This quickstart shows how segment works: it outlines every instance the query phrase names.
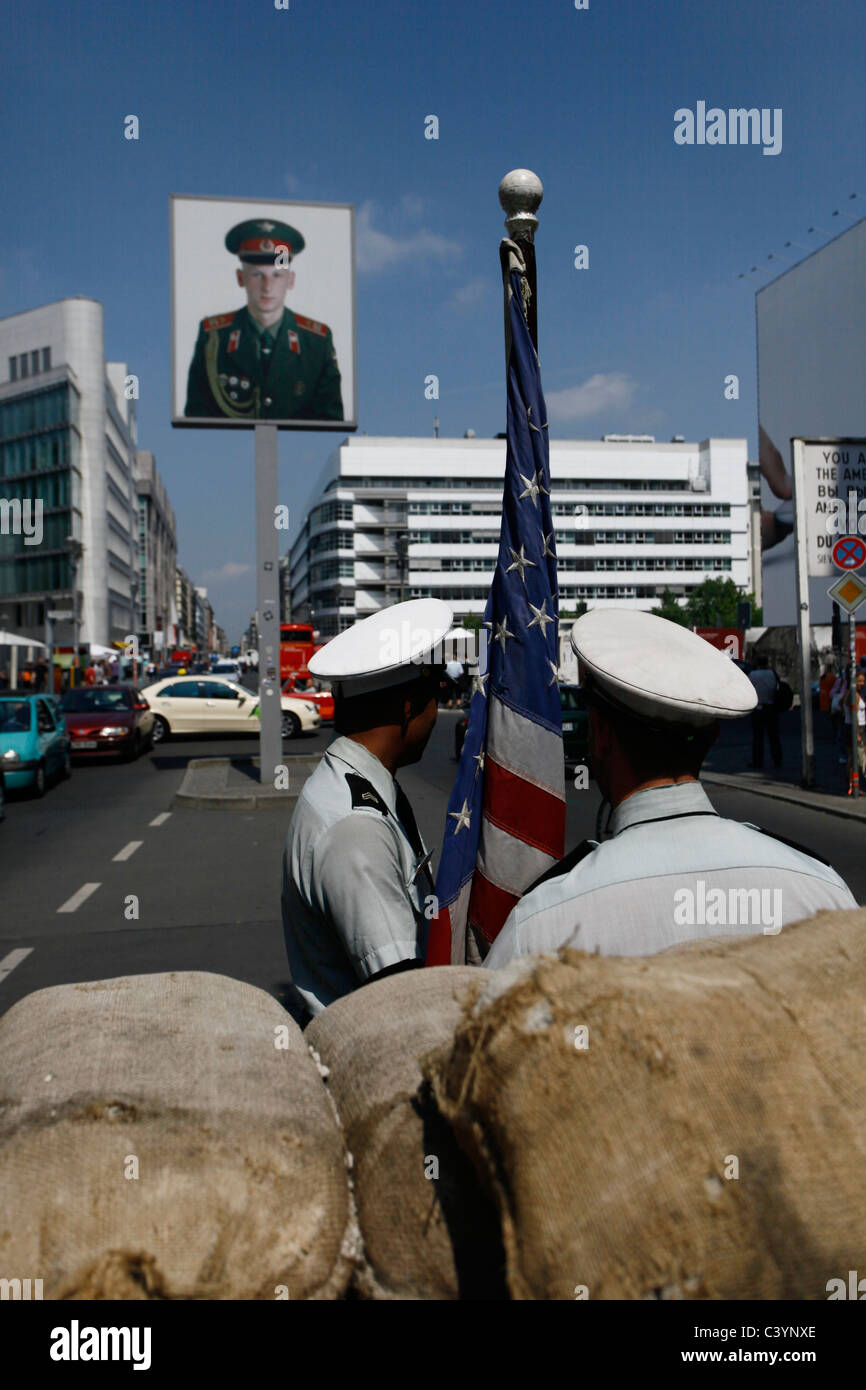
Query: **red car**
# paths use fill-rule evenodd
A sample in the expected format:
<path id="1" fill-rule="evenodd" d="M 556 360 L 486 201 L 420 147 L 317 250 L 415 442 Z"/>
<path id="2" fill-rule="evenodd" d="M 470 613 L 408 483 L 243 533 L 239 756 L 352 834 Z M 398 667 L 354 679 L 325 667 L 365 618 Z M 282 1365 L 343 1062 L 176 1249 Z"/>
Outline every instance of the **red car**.
<path id="1" fill-rule="evenodd" d="M 70 737 L 72 756 L 120 755 L 131 760 L 153 746 L 154 714 L 138 690 L 128 684 L 69 689 L 63 696 L 60 705 Z"/>
<path id="2" fill-rule="evenodd" d="M 317 691 L 312 689 L 302 689 L 304 681 L 296 681 L 295 677 L 289 676 L 282 683 L 282 694 L 297 697 L 315 704 L 323 723 L 334 721 L 334 697 L 330 690 Z"/>

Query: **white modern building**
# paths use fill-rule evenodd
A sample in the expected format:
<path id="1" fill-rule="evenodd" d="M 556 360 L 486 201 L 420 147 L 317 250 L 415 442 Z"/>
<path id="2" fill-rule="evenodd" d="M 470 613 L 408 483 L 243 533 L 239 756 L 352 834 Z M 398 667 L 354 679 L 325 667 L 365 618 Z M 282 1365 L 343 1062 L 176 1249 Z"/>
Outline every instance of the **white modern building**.
<path id="1" fill-rule="evenodd" d="M 289 552 L 292 619 L 311 620 L 325 638 L 401 597 L 435 596 L 451 603 L 457 619 L 483 613 L 498 551 L 506 444 L 504 439 L 382 438 L 355 435 L 341 444 L 328 461 L 298 535 Z M 682 598 L 708 577 L 731 578 L 743 591 L 751 589 L 751 506 L 746 439 L 708 439 L 699 443 L 610 436 L 600 441 L 551 441 L 551 502 L 556 535 L 561 613 L 573 613 L 578 605 L 651 609 L 666 587 Z"/>
<path id="2" fill-rule="evenodd" d="M 137 558 L 137 507 L 133 474 L 136 434 L 134 401 L 125 397 L 126 365 L 105 361 L 102 305 L 80 295 L 0 320 L 0 497 L 40 503 L 44 519 L 41 543 L 28 546 L 21 536 L 0 535 L 0 608 L 7 619 L 3 625 L 25 635 L 43 639 L 46 609 L 78 611 L 80 642 L 107 644 L 135 631 L 131 590 Z M 72 642 L 73 626 L 69 621 L 56 624 L 55 641 L 60 645 Z"/>

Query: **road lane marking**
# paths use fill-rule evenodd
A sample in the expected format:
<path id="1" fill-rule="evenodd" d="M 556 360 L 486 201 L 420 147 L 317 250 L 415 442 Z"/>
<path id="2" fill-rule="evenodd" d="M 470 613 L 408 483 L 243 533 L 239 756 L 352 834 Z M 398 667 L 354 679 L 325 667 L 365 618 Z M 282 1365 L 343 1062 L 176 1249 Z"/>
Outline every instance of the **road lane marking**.
<path id="1" fill-rule="evenodd" d="M 126 846 L 113 857 L 113 862 L 122 862 L 128 860 L 137 850 L 142 845 L 143 841 L 130 841 Z"/>
<path id="2" fill-rule="evenodd" d="M 32 952 L 33 948 L 19 948 L 8 953 L 0 962 L 0 981 L 6 978 L 17 965 L 18 965 Z"/>
<path id="3" fill-rule="evenodd" d="M 68 899 L 62 906 L 57 909 L 57 913 L 71 913 L 76 911 L 82 904 L 89 897 L 102 885 L 98 882 L 94 883 L 87 883 Z"/>
<path id="4" fill-rule="evenodd" d="M 157 815 L 149 824 L 152 827 L 158 827 L 165 823 L 170 818 L 171 812 L 164 812 Z"/>

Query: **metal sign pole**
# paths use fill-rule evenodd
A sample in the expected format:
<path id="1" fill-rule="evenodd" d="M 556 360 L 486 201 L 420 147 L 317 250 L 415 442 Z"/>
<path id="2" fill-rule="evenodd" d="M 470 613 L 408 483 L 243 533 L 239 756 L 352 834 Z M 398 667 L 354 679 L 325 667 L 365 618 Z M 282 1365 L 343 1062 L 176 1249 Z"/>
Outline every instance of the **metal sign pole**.
<path id="1" fill-rule="evenodd" d="M 798 625 L 798 646 L 800 686 L 802 785 L 807 788 L 815 785 L 815 761 L 811 693 L 811 637 L 808 566 L 808 547 L 804 458 L 804 445 L 801 439 L 792 439 L 792 467 L 794 491 Z"/>
<path id="2" fill-rule="evenodd" d="M 279 670 L 279 539 L 275 524 L 278 501 L 278 431 L 275 425 L 255 424 L 255 491 L 257 579 L 256 591 L 259 626 L 258 630 L 260 734 L 260 784 L 274 785 L 275 768 L 282 763 L 282 745 Z"/>
<path id="3" fill-rule="evenodd" d="M 851 798 L 859 798 L 859 767 L 858 746 L 859 724 L 858 720 L 859 706 L 859 697 L 856 684 L 857 667 L 856 662 L 856 613 L 852 611 L 849 615 L 849 647 L 850 681 L 848 696 L 851 714 L 851 731 L 850 746 L 851 768 Z"/>

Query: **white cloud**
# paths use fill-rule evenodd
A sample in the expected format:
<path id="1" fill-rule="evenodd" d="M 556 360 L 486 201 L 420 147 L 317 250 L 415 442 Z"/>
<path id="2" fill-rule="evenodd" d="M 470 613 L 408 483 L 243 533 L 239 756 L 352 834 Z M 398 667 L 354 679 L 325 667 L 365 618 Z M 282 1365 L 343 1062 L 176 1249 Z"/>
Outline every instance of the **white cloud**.
<path id="1" fill-rule="evenodd" d="M 236 562 L 227 562 L 216 570 L 209 570 L 204 573 L 204 579 L 210 583 L 216 583 L 230 581 L 239 578 L 249 572 L 252 567 L 248 564 L 243 564 Z"/>
<path id="2" fill-rule="evenodd" d="M 497 282 L 481 277 L 476 277 L 457 289 L 452 296 L 451 303 L 458 308 L 474 306 L 485 298 L 494 288 Z"/>
<path id="3" fill-rule="evenodd" d="M 596 373 L 581 385 L 571 387 L 545 394 L 549 417 L 556 420 L 569 421 L 588 419 L 606 410 L 613 410 L 630 405 L 635 393 L 635 384 L 625 373 L 615 372 L 611 373 Z"/>
<path id="4" fill-rule="evenodd" d="M 401 199 L 400 208 L 406 216 L 413 217 L 420 217 L 424 212 L 426 205 L 425 200 L 419 196 L 414 194 L 404 194 Z"/>
<path id="5" fill-rule="evenodd" d="M 461 255 L 459 244 L 431 232 L 419 230 L 406 237 L 394 236 L 373 226 L 375 207 L 370 201 L 360 206 L 357 218 L 357 267 L 359 271 L 375 272 L 408 260 L 444 260 Z"/>

